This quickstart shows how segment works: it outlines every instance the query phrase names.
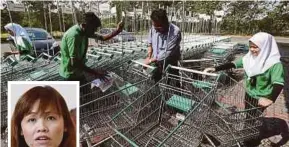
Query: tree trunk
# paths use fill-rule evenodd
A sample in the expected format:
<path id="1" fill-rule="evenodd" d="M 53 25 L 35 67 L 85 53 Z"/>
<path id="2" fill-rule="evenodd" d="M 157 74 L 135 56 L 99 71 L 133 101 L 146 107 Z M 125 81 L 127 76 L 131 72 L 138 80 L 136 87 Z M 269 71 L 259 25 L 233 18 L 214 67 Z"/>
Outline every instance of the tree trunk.
<path id="1" fill-rule="evenodd" d="M 122 9 L 120 8 L 122 8 L 120 3 L 117 3 L 116 6 L 116 15 L 117 13 L 116 19 L 116 23 L 120 22 L 122 18 Z"/>

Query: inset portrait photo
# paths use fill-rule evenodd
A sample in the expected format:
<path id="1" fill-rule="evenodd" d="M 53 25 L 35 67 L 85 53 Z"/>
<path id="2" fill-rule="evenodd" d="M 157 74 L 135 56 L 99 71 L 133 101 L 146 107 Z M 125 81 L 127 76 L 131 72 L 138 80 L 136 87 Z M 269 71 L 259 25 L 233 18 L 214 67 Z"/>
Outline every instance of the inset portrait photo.
<path id="1" fill-rule="evenodd" d="M 77 108 L 79 105 L 79 82 L 67 81 L 9 81 L 8 84 L 8 146 L 11 147 L 76 147 L 78 143 L 78 131 L 79 125 L 78 120 L 79 112 Z"/>

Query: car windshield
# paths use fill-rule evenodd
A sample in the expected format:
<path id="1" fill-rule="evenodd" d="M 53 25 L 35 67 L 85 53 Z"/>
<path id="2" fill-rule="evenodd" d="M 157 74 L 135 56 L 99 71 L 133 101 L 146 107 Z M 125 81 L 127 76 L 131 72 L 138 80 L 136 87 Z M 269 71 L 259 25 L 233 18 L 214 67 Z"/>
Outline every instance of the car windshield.
<path id="1" fill-rule="evenodd" d="M 46 40 L 48 38 L 48 34 L 46 32 L 37 30 L 27 30 L 27 32 L 31 40 Z"/>

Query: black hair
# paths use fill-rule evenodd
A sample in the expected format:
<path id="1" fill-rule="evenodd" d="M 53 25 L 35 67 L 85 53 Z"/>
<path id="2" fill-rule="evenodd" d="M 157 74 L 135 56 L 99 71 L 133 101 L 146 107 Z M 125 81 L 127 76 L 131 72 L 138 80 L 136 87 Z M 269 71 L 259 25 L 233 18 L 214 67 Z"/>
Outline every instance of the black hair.
<path id="1" fill-rule="evenodd" d="M 101 22 L 99 18 L 92 12 L 86 12 L 84 15 L 84 20 L 82 21 L 86 24 L 89 24 L 94 26 L 99 27 L 101 26 Z"/>
<path id="2" fill-rule="evenodd" d="M 168 24 L 169 23 L 168 18 L 166 12 L 166 10 L 162 9 L 156 9 L 158 10 L 154 10 L 151 15 L 151 17 L 150 15 L 152 21 L 156 21 L 162 23 Z"/>

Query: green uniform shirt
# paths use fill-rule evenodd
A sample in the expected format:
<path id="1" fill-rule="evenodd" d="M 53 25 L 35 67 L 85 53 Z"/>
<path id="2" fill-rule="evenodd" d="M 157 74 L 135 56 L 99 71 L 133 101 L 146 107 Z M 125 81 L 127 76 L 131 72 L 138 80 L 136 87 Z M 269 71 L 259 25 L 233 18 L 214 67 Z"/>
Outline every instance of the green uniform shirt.
<path id="1" fill-rule="evenodd" d="M 245 72 L 245 85 L 247 92 L 250 96 L 258 98 L 259 97 L 263 97 L 271 99 L 271 95 L 273 90 L 273 84 L 277 84 L 284 85 L 284 74 L 283 65 L 279 62 L 270 67 L 270 68 L 263 73 L 258 75 L 256 75 L 256 86 L 252 86 L 249 79 L 248 78 L 247 74 Z M 236 68 L 243 68 L 243 58 L 240 58 L 234 63 Z"/>
<path id="2" fill-rule="evenodd" d="M 88 39 L 82 31 L 79 25 L 74 25 L 68 30 L 67 30 L 63 36 L 61 43 L 61 60 L 60 71 L 60 75 L 65 78 L 77 78 L 83 76 L 83 71 L 80 69 L 71 67 L 70 58 L 76 58 L 81 62 L 85 63 L 86 54 L 88 45 Z"/>

